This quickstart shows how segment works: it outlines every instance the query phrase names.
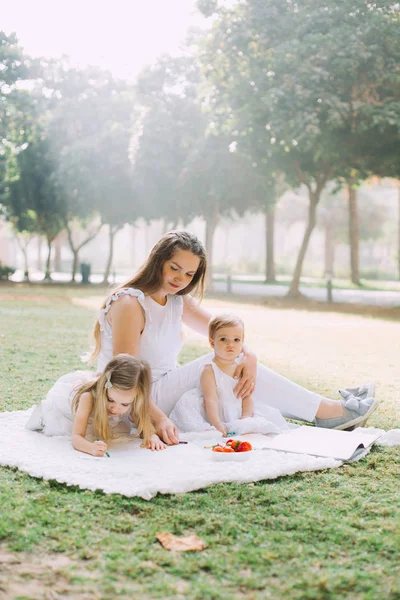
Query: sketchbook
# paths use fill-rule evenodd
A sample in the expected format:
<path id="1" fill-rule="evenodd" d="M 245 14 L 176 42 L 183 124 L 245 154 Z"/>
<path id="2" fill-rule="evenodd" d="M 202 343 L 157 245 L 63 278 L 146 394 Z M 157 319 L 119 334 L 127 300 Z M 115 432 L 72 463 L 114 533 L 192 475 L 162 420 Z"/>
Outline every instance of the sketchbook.
<path id="1" fill-rule="evenodd" d="M 334 458 L 339 460 L 346 461 L 352 460 L 361 454 L 375 442 L 380 437 L 380 433 L 376 434 L 354 431 L 343 431 L 307 426 L 300 426 L 278 435 L 274 437 L 256 434 L 256 435 L 241 436 L 241 439 L 248 439 L 252 444 L 254 448 L 261 449 L 270 449 L 301 454 L 307 454 L 322 457 Z"/>

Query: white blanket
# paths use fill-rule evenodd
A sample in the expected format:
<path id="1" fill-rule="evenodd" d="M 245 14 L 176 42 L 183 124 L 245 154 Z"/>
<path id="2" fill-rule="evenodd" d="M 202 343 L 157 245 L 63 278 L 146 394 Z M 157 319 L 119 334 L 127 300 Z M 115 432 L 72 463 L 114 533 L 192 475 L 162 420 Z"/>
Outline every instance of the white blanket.
<path id="1" fill-rule="evenodd" d="M 196 437 L 193 433 L 189 444 L 171 447 L 156 453 L 140 447 L 140 441 L 131 437 L 117 440 L 110 445 L 110 457 L 96 458 L 74 450 L 69 437 L 47 437 L 42 434 L 24 429 L 24 425 L 31 412 L 31 410 L 0 413 L 0 465 L 14 467 L 26 472 L 32 476 L 93 490 L 101 490 L 106 493 L 117 493 L 129 497 L 137 496 L 149 500 L 158 494 L 171 494 L 188 492 L 222 482 L 233 482 L 244 483 L 275 478 L 303 471 L 314 471 L 341 466 L 341 461 L 329 458 L 320 458 L 307 455 L 291 454 L 269 450 L 255 450 L 246 462 L 213 462 L 211 450 L 204 449 L 204 434 Z M 400 445 L 400 430 L 392 430 L 377 442 L 386 445 Z"/>

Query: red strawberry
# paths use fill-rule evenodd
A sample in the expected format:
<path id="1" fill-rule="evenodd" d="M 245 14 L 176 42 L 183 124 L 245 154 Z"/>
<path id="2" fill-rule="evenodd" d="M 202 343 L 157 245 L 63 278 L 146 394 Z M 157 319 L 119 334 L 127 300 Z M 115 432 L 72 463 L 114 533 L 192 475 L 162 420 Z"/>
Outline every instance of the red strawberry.
<path id="1" fill-rule="evenodd" d="M 250 451 L 252 450 L 252 446 L 249 442 L 245 441 L 241 442 L 240 442 L 235 450 L 238 452 L 245 452 Z"/>

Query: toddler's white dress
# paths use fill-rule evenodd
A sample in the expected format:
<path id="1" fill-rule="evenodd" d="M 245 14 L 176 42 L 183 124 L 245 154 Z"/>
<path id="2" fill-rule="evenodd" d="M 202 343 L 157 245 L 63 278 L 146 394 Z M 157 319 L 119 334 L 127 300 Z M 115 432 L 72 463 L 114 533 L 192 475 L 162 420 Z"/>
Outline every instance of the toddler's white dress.
<path id="1" fill-rule="evenodd" d="M 75 394 L 79 386 L 95 379 L 96 373 L 89 371 L 75 371 L 59 378 L 47 394 L 45 399 L 36 407 L 25 426 L 27 430 L 40 431 L 47 436 L 62 436 L 66 435 L 70 436 L 72 432 L 74 417 L 72 410 L 72 402 Z M 126 425 L 119 428 L 121 421 L 127 421 L 130 423 L 128 415 L 121 416 L 109 416 L 108 421 L 110 427 L 115 433 L 119 429 L 127 429 Z M 90 435 L 95 435 L 92 423 L 92 419 L 90 416 L 87 432 Z"/>
<path id="2" fill-rule="evenodd" d="M 233 391 L 238 381 L 221 370 L 214 362 L 210 361 L 214 374 L 217 388 L 221 423 L 230 431 L 238 434 L 253 433 L 280 433 L 290 427 L 277 409 L 264 405 L 261 412 L 254 411 L 254 417 L 241 418 L 242 410 L 242 400 L 236 397 Z M 207 420 L 204 399 L 199 382 L 197 387 L 186 392 L 178 401 L 170 414 L 171 419 L 182 433 L 193 432 L 199 432 L 207 430 L 217 430 Z"/>

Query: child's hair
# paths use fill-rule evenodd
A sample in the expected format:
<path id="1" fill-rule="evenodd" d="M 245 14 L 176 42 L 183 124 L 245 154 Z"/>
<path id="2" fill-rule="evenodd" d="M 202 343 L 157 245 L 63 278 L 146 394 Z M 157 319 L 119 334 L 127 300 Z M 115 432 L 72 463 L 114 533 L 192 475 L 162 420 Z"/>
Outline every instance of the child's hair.
<path id="1" fill-rule="evenodd" d="M 229 313 L 224 313 L 214 316 L 209 322 L 209 338 L 214 339 L 215 336 L 218 330 L 224 327 L 240 326 L 243 331 L 244 336 L 244 324 L 241 318 L 233 314 Z"/>
<path id="2" fill-rule="evenodd" d="M 143 445 L 147 445 L 154 430 L 150 417 L 149 404 L 151 381 L 151 372 L 148 363 L 140 358 L 125 354 L 118 354 L 108 363 L 104 371 L 94 381 L 83 384 L 77 390 L 72 402 L 73 413 L 77 410 L 82 394 L 90 392 L 93 399 L 93 425 L 96 436 L 107 443 L 113 435 L 108 423 L 107 402 L 107 391 L 106 384 L 108 380 L 116 389 L 127 390 L 135 389 L 135 396 L 130 413 L 130 417 L 137 429 L 137 434 L 143 438 Z"/>
<path id="3" fill-rule="evenodd" d="M 163 236 L 156 244 L 151 251 L 147 259 L 133 278 L 129 279 L 112 290 L 112 294 L 123 288 L 135 288 L 141 290 L 144 294 L 151 295 L 160 289 L 163 265 L 168 260 L 172 258 L 176 251 L 182 250 L 189 251 L 200 258 L 200 262 L 196 272 L 191 281 L 185 288 L 176 293 L 179 295 L 186 295 L 194 290 L 195 295 L 203 297 L 204 291 L 207 262 L 205 249 L 199 239 L 193 234 L 183 231 L 170 231 Z M 100 323 L 97 321 L 94 328 L 95 348 L 89 358 L 92 362 L 99 354 L 101 345 L 100 334 Z M 101 307 L 105 308 L 108 298 L 108 296 Z"/>

